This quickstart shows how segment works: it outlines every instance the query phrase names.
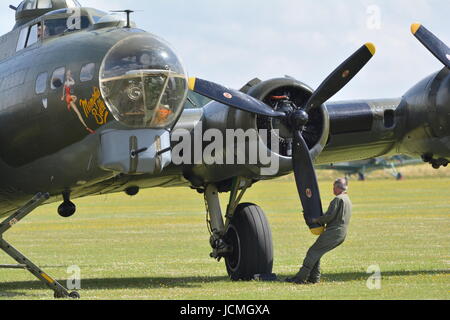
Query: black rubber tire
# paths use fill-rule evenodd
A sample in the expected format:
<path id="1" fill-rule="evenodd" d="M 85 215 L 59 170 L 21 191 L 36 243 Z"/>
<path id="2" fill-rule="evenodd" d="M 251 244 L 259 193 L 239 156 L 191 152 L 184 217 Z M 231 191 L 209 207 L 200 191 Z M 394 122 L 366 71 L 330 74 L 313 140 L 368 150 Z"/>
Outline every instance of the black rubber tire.
<path id="1" fill-rule="evenodd" d="M 68 201 L 61 204 L 58 208 L 58 213 L 61 217 L 66 218 L 72 217 L 75 214 L 76 210 L 76 205 L 72 202 Z"/>
<path id="2" fill-rule="evenodd" d="M 236 281 L 242 280 L 247 281 L 252 280 L 256 274 L 261 274 L 266 275 L 272 273 L 273 265 L 273 247 L 271 230 L 265 214 L 259 206 L 249 203 L 243 203 L 238 206 L 231 222 L 225 238 L 228 244 L 233 247 L 233 251 L 225 260 L 226 267 L 231 280 Z"/>
<path id="3" fill-rule="evenodd" d="M 54 294 L 54 298 L 57 299 L 63 299 L 67 297 L 64 293 L 55 291 Z"/>

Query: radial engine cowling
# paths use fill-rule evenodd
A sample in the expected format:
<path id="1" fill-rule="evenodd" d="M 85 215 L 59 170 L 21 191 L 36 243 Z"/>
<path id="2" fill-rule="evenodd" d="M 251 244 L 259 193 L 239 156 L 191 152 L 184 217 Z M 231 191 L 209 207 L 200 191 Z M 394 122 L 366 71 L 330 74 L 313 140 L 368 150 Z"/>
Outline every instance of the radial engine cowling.
<path id="1" fill-rule="evenodd" d="M 261 82 L 247 89 L 248 94 L 264 102 L 275 110 L 279 110 L 284 107 L 286 101 L 292 102 L 293 111 L 300 109 L 312 95 L 313 91 L 310 87 L 299 81 L 291 78 L 279 78 Z M 330 128 L 330 122 L 328 113 L 326 108 L 323 104 L 320 108 L 314 108 L 308 113 L 309 119 L 302 134 L 309 148 L 312 159 L 316 159 L 323 150 L 328 140 Z M 292 146 L 293 138 L 292 131 L 287 127 L 278 119 L 261 116 L 257 116 L 257 125 L 258 129 L 266 129 L 272 132 L 280 142 L 279 151 L 280 156 L 286 158 L 289 162 L 292 155 Z"/>

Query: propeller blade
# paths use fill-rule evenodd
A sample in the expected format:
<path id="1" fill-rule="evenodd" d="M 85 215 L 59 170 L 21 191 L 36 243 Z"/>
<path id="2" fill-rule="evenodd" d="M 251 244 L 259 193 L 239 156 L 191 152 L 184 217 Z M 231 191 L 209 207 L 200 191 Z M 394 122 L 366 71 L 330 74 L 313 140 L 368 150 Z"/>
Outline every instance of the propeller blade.
<path id="1" fill-rule="evenodd" d="M 370 60 L 374 56 L 376 49 L 372 43 L 366 43 L 350 57 L 329 75 L 326 79 L 313 94 L 306 104 L 306 111 L 308 112 L 313 108 L 318 107 L 327 101 L 349 83 Z"/>
<path id="2" fill-rule="evenodd" d="M 303 206 L 305 220 L 314 235 L 318 235 L 322 234 L 324 230 L 324 227 L 320 225 L 312 223 L 312 219 L 319 218 L 323 213 L 319 188 L 315 171 L 308 147 L 300 131 L 295 131 L 294 135 L 293 156 L 293 163 L 295 178 L 299 195 Z"/>
<path id="3" fill-rule="evenodd" d="M 413 34 L 430 52 L 448 68 L 450 68 L 450 51 L 449 47 L 438 38 L 430 31 L 420 24 L 414 24 L 410 27 Z"/>
<path id="4" fill-rule="evenodd" d="M 287 116 L 284 112 L 279 112 L 274 110 L 265 103 L 237 90 L 230 89 L 215 83 L 197 78 L 189 78 L 189 89 L 199 94 L 223 104 L 232 107 L 255 114 L 265 116 L 278 118 Z"/>

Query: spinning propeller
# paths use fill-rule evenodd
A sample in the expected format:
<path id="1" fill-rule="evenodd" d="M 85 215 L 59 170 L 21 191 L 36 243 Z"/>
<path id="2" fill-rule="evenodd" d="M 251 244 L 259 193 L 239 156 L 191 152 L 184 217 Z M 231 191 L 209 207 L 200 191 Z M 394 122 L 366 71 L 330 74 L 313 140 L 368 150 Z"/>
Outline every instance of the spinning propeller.
<path id="1" fill-rule="evenodd" d="M 446 44 L 444 43 L 426 28 L 420 24 L 414 24 L 410 27 L 413 34 L 430 52 L 448 68 L 450 68 L 450 50 Z"/>
<path id="2" fill-rule="evenodd" d="M 294 173 L 298 191 L 304 211 L 305 221 L 313 233 L 319 235 L 324 231 L 323 226 L 313 223 L 313 219 L 318 218 L 323 214 L 320 193 L 316 175 L 309 149 L 302 134 L 309 120 L 309 112 L 322 105 L 349 83 L 374 55 L 376 50 L 373 44 L 367 43 L 358 50 L 334 71 L 324 81 L 303 106 L 296 106 L 288 100 L 280 110 L 274 110 L 266 104 L 244 93 L 201 79 L 193 78 L 189 79 L 189 89 L 201 95 L 226 105 L 254 114 L 278 119 L 292 131 L 293 141 L 293 153 L 292 157 Z"/>

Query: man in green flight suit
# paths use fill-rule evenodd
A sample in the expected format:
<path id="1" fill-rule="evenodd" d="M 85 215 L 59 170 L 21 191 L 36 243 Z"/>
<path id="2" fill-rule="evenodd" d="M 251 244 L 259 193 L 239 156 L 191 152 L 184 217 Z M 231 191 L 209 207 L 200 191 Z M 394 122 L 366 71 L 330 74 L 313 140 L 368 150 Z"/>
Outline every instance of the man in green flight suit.
<path id="1" fill-rule="evenodd" d="M 320 260 L 325 254 L 343 244 L 346 238 L 349 225 L 352 213 L 352 204 L 347 193 L 348 189 L 347 179 L 339 179 L 334 182 L 333 188 L 333 192 L 336 197 L 331 203 L 327 212 L 323 216 L 311 222 L 326 226 L 325 232 L 321 235 L 315 243 L 309 250 L 301 268 L 298 274 L 294 277 L 285 281 L 298 284 L 305 284 L 310 283 L 314 284 L 320 282 L 321 273 L 320 268 Z"/>

